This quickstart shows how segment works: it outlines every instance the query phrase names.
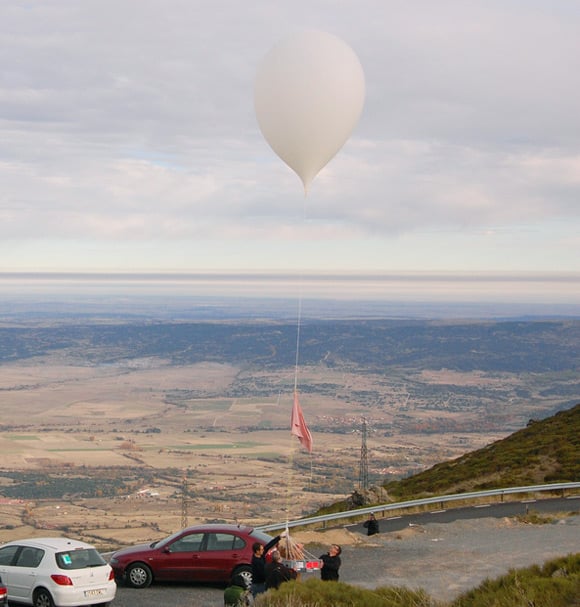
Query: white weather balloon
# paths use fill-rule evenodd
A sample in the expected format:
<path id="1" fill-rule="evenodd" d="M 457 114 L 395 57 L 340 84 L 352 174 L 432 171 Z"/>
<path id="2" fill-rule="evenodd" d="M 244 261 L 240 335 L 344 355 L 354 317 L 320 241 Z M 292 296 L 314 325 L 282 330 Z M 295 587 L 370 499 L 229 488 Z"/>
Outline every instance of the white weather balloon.
<path id="1" fill-rule="evenodd" d="M 318 31 L 306 31 L 294 35 L 275 46 L 265 57 L 258 71 L 255 84 L 255 110 L 259 126 L 266 140 L 274 151 L 301 179 L 306 193 L 310 184 L 319 172 L 337 153 L 348 139 L 357 123 L 363 108 L 365 93 L 365 83 L 363 70 L 357 56 L 349 46 L 334 35 Z"/>

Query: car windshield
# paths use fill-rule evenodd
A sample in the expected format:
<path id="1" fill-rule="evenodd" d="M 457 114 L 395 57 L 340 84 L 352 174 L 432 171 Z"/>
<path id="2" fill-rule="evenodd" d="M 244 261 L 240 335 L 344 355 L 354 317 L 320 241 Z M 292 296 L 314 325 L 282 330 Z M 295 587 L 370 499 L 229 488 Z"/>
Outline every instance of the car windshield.
<path id="1" fill-rule="evenodd" d="M 183 530 L 180 530 L 163 539 L 154 542 L 149 545 L 150 548 L 159 548 L 171 542 L 178 537 L 183 533 Z"/>
<path id="2" fill-rule="evenodd" d="M 96 549 L 77 549 L 64 552 L 56 553 L 56 559 L 59 569 L 72 570 L 81 569 L 89 567 L 96 567 L 106 565 L 106 562 Z"/>

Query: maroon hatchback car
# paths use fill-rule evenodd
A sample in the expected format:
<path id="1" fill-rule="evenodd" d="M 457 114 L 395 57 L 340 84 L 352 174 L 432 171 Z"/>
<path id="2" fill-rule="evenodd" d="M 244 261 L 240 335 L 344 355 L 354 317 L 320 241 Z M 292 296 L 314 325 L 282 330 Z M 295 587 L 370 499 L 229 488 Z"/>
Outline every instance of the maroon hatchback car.
<path id="1" fill-rule="evenodd" d="M 251 582 L 252 545 L 256 542 L 267 544 L 273 537 L 248 526 L 220 524 L 204 524 L 183 529 L 164 539 L 153 543 L 124 548 L 113 553 L 109 562 L 117 579 L 135 588 L 145 588 L 155 581 L 228 582 L 234 574 L 240 573 Z"/>

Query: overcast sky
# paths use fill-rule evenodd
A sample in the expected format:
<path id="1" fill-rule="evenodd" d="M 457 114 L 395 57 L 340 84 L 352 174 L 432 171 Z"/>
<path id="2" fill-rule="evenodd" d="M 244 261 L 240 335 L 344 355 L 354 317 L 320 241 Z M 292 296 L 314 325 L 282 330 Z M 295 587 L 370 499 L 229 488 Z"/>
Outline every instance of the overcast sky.
<path id="1" fill-rule="evenodd" d="M 580 273 L 580 3 L 575 0 L 356 0 L 63 0 L 23 1 L 3 0 L 0 4 L 0 271 L 206 271 L 505 272 Z M 290 34 L 307 29 L 323 30 L 342 38 L 357 54 L 365 72 L 366 98 L 360 121 L 343 149 L 317 176 L 306 199 L 299 179 L 270 149 L 259 130 L 254 111 L 253 92 L 256 73 L 265 53 Z"/>

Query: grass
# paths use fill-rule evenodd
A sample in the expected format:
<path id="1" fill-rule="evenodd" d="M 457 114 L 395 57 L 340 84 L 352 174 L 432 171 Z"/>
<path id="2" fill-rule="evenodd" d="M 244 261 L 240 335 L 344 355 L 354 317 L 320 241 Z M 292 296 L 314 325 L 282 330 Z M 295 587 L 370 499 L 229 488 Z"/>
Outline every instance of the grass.
<path id="1" fill-rule="evenodd" d="M 534 525 L 551 524 L 557 520 L 556 517 L 550 516 L 540 513 L 536 511 L 531 510 L 525 514 L 520 515 L 516 515 L 516 520 L 521 523 Z"/>
<path id="2" fill-rule="evenodd" d="M 20 441 L 33 441 L 40 440 L 39 436 L 33 435 L 8 435 L 5 437 L 9 439 L 9 440 Z"/>
<path id="3" fill-rule="evenodd" d="M 374 590 L 367 590 L 343 583 L 323 582 L 317 579 L 285 583 L 276 591 L 270 591 L 257 597 L 254 607 L 523 607 L 580 607 L 580 552 L 549 561 L 541 567 L 537 565 L 513 571 L 494 580 L 486 580 L 478 587 L 463 594 L 451 602 L 439 602 L 423 591 L 415 591 L 398 587 L 380 587 Z"/>
<path id="4" fill-rule="evenodd" d="M 486 580 L 478 587 L 461 596 L 452 603 L 450 607 L 569 607 L 580 606 L 580 553 L 547 562 L 542 567 L 536 566 L 518 570 L 511 570 L 508 574 L 492 581 Z"/>
<path id="5" fill-rule="evenodd" d="M 427 470 L 406 479 L 391 482 L 384 485 L 391 497 L 397 500 L 413 499 L 434 494 L 448 494 L 514 486 L 521 486 L 545 483 L 574 481 L 580 478 L 580 404 L 541 421 L 530 420 L 526 427 L 503 439 L 453 460 L 438 464 Z"/>
<path id="6" fill-rule="evenodd" d="M 382 486 L 394 502 L 410 500 L 437 495 L 447 495 L 517 486 L 577 481 L 580 477 L 580 404 L 542 420 L 530 420 L 526 427 L 499 441 L 450 461 L 443 462 L 410 477 L 386 483 Z M 315 514 L 320 515 L 344 511 L 353 509 L 353 503 L 349 499 L 321 507 Z M 366 502 L 365 507 L 373 503 Z"/>
<path id="7" fill-rule="evenodd" d="M 255 602 L 255 607 L 387 607 L 443 607 L 443 604 L 435 601 L 422 591 L 415 591 L 402 588 L 388 587 L 369 590 L 356 587 L 340 582 L 324 582 L 318 579 L 310 579 L 304 582 L 291 582 L 283 584 L 278 591 L 271 591 L 258 597 Z"/>

